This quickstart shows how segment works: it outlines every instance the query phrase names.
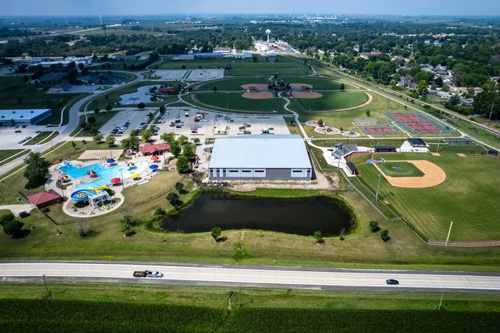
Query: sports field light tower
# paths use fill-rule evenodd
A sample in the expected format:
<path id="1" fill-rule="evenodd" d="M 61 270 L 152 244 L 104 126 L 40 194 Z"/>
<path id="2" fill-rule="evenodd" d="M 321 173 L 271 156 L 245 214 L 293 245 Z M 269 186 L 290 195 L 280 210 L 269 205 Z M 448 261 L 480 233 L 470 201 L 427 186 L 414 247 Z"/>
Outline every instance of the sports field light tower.
<path id="1" fill-rule="evenodd" d="M 271 30 L 269 29 L 266 30 L 267 38 L 267 42 L 269 43 L 270 42 L 270 38 Z"/>

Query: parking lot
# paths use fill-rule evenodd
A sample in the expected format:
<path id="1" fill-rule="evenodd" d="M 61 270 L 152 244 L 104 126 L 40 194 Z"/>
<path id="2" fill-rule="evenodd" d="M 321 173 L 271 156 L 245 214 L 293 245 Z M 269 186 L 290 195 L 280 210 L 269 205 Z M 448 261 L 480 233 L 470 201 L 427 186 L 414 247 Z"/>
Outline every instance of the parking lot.
<path id="1" fill-rule="evenodd" d="M 196 70 L 191 70 L 187 79 L 187 81 L 204 81 L 224 78 L 224 69 L 194 69 Z"/>
<path id="2" fill-rule="evenodd" d="M 129 136 L 132 130 L 143 128 L 142 127 L 141 123 L 146 123 L 149 121 L 149 117 L 146 115 L 150 112 L 154 112 L 156 110 L 153 108 L 147 108 L 142 111 L 128 110 L 119 112 L 98 130 L 105 136 L 110 135 L 113 129 L 117 128 L 121 128 L 126 122 L 130 122 L 128 128 L 124 129 L 122 134 L 118 134 L 117 132 L 117 136 L 125 137 Z"/>
<path id="3" fill-rule="evenodd" d="M 270 127 L 269 134 L 289 134 L 289 130 L 284 121 L 282 116 L 274 115 L 253 115 L 231 114 L 220 114 L 213 112 L 201 111 L 195 108 L 179 107 L 181 108 L 167 108 L 167 112 L 162 119 L 162 123 L 157 125 L 160 129 L 159 133 L 172 132 L 176 134 L 181 134 L 191 138 L 199 137 L 200 139 L 227 136 L 244 135 L 244 129 L 249 134 L 261 134 L 263 130 L 268 130 Z M 194 119 L 199 111 L 202 115 L 202 119 L 198 122 Z M 176 126 L 171 126 L 171 122 L 175 122 L 177 119 L 179 122 Z M 248 125 L 243 129 L 243 123 Z M 180 126 L 181 121 L 185 124 Z"/>
<path id="4" fill-rule="evenodd" d="M 56 129 L 53 127 L 49 128 L 45 125 L 36 126 L 28 125 L 24 128 L 21 126 L 17 127 L 0 127 L 0 149 L 6 149 L 29 148 L 29 146 L 22 146 L 26 142 L 19 143 L 29 137 L 33 138 L 38 135 L 37 131 L 52 131 Z M 21 131 L 20 133 L 16 133 L 16 131 Z"/>
<path id="5" fill-rule="evenodd" d="M 181 81 L 188 71 L 189 70 L 156 70 L 155 72 L 155 76 L 160 76 L 162 81 Z"/>

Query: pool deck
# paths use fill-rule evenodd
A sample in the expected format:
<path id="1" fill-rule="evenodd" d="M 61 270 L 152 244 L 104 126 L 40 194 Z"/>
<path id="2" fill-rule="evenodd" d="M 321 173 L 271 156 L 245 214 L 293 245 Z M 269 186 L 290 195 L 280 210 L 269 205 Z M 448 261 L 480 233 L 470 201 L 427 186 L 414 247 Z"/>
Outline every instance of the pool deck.
<path id="1" fill-rule="evenodd" d="M 167 166 L 164 162 L 172 155 L 166 152 L 165 156 L 160 156 L 160 160 L 154 164 L 150 156 L 144 156 L 132 155 L 130 161 L 136 163 L 145 161 L 149 164 L 143 171 L 139 173 L 140 177 L 136 180 L 128 178 L 116 185 L 110 184 L 106 187 L 115 191 L 114 199 L 120 199 L 116 202 L 108 205 L 108 211 L 101 207 L 94 208 L 90 206 L 79 208 L 75 211 L 75 201 L 71 200 L 71 194 L 77 190 L 76 187 L 84 184 L 92 182 L 99 178 L 87 176 L 76 178 L 71 178 L 66 184 L 67 188 L 63 190 L 57 186 L 57 179 L 64 174 L 59 168 L 64 165 L 61 163 L 56 164 L 48 168 L 51 176 L 47 181 L 45 185 L 46 190 L 52 189 L 61 195 L 67 198 L 63 206 L 63 212 L 69 216 L 83 218 L 103 215 L 118 209 L 125 201 L 125 197 L 122 192 L 125 187 L 136 186 L 142 184 L 156 175 L 160 171 L 154 172 L 148 166 L 155 164 L 159 166 L 158 171 Z M 99 163 L 107 166 L 105 159 L 100 160 L 82 161 L 74 160 L 69 162 L 75 166 L 81 168 L 92 164 Z M 128 161 L 118 161 L 117 165 L 125 165 Z"/>

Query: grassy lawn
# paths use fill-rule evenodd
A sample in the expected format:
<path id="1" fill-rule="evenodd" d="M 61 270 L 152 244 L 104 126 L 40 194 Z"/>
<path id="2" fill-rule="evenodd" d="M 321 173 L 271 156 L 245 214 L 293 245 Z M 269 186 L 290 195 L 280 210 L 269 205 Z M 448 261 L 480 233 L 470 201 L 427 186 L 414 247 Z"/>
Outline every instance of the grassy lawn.
<path id="1" fill-rule="evenodd" d="M 22 76 L 4 76 L 0 78 L 0 109 L 52 109 L 53 115 L 43 120 L 38 124 L 43 125 L 51 124 L 55 125 L 61 122 L 61 111 L 66 106 L 70 107 L 70 105 L 87 95 L 83 94 L 71 94 L 67 93 L 57 94 L 48 94 L 46 93 L 51 85 L 35 84 L 26 85 L 23 81 Z M 67 124 L 69 119 L 68 113 L 66 109 L 62 125 Z"/>
<path id="2" fill-rule="evenodd" d="M 417 168 L 414 164 L 406 162 L 388 162 L 384 163 L 379 163 L 378 165 L 381 169 L 387 176 L 396 177 L 421 177 L 425 174 L 421 170 Z"/>
<path id="3" fill-rule="evenodd" d="M 296 103 L 298 102 L 299 107 L 307 111 L 323 111 L 341 109 L 359 106 L 364 103 L 368 100 L 368 96 L 363 92 L 347 91 L 342 92 L 320 92 L 324 96 L 316 99 L 293 99 Z"/>
<path id="4" fill-rule="evenodd" d="M 96 121 L 93 123 L 87 123 L 91 126 L 83 130 L 80 125 L 85 121 L 85 116 L 80 116 L 80 121 L 79 125 L 71 135 L 80 137 L 84 137 L 93 136 L 92 132 L 92 128 L 99 129 L 118 113 L 117 111 L 106 112 L 102 111 L 97 114 L 88 114 L 87 119 L 90 117 L 94 117 Z"/>
<path id="5" fill-rule="evenodd" d="M 51 298 L 47 297 L 43 282 L 22 283 L 2 282 L 4 287 L 0 293 L 0 303 L 4 310 L 0 316 L 0 326 L 5 331 L 52 331 L 67 330 L 78 331 L 84 321 L 86 330 L 93 327 L 97 330 L 138 330 L 162 328 L 170 331 L 211 332 L 215 331 L 230 332 L 256 331 L 261 332 L 307 332 L 312 327 L 317 331 L 338 331 L 347 332 L 376 331 L 396 317 L 400 319 L 397 325 L 398 330 L 414 331 L 415 327 L 431 331 L 441 330 L 494 332 L 496 325 L 500 300 L 497 295 L 447 293 L 444 298 L 441 311 L 436 310 L 439 300 L 439 294 L 407 292 L 395 293 L 371 292 L 355 292 L 245 288 L 165 286 L 141 284 L 63 283 L 48 281 Z M 47 320 L 47 312 L 57 316 L 57 320 Z M 228 300 L 232 302 L 231 311 L 227 311 Z"/>
<path id="6" fill-rule="evenodd" d="M 49 131 L 43 131 L 33 138 L 24 144 L 25 146 L 30 145 L 34 145 L 48 141 L 49 141 L 55 137 L 59 134 L 59 132 Z"/>
<path id="7" fill-rule="evenodd" d="M 2 161 L 6 159 L 8 159 L 14 155 L 16 155 L 25 149 L 12 149 L 10 150 L 0 150 L 0 161 Z"/>
<path id="8" fill-rule="evenodd" d="M 267 61 L 265 57 L 259 57 L 257 63 L 250 59 L 201 59 L 186 61 L 177 61 L 167 60 L 157 65 L 159 69 L 190 69 L 212 69 L 224 67 L 231 67 L 225 71 L 226 75 L 235 76 L 260 75 L 270 75 L 274 74 L 283 75 L 307 75 L 312 74 L 310 68 L 302 63 L 279 56 L 278 57 L 269 57 Z M 274 61 L 275 58 L 279 61 Z"/>
<path id="9" fill-rule="evenodd" d="M 433 157 L 427 154 L 402 154 L 388 155 L 377 155 L 378 160 L 381 156 L 387 160 L 403 160 L 422 159 L 429 160 L 436 164 L 446 172 L 446 182 L 434 187 L 425 189 L 409 189 L 393 187 L 383 177 L 381 183 L 381 196 L 387 200 L 424 234 L 431 239 L 444 240 L 447 234 L 450 222 L 454 222 L 451 239 L 455 241 L 475 241 L 496 240 L 500 239 L 500 228 L 497 214 L 495 213 L 496 201 L 500 194 L 500 185 L 498 177 L 492 177 L 492 171 L 500 169 L 500 160 L 492 158 L 470 155 L 466 158 L 459 157 L 455 154 L 444 154 L 439 157 Z M 357 164 L 363 179 L 373 189 L 377 187 L 378 172 L 373 165 L 362 164 L 370 155 L 355 156 L 353 161 Z"/>
<path id="10" fill-rule="evenodd" d="M 195 98 L 201 103 L 223 109 L 236 110 L 240 110 L 258 112 L 266 112 L 271 113 L 277 109 L 279 113 L 282 109 L 283 101 L 282 99 L 274 98 L 257 100 L 244 98 L 241 92 L 227 94 L 218 92 L 214 93 L 205 92 L 207 93 L 201 93 L 195 94 Z"/>

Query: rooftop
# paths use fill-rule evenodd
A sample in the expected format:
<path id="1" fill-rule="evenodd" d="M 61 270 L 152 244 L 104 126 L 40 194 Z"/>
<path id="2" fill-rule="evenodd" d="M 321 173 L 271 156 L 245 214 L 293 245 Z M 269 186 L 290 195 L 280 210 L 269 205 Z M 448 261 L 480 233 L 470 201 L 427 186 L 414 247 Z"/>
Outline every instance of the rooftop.
<path id="1" fill-rule="evenodd" d="M 308 153 L 303 140 L 299 135 L 250 135 L 245 136 L 222 138 L 216 139 L 215 142 L 209 166 L 211 168 L 312 168 Z"/>
<path id="2" fill-rule="evenodd" d="M 0 120 L 20 120 L 31 119 L 43 114 L 47 112 L 51 112 L 51 110 L 49 109 L 0 109 Z"/>

